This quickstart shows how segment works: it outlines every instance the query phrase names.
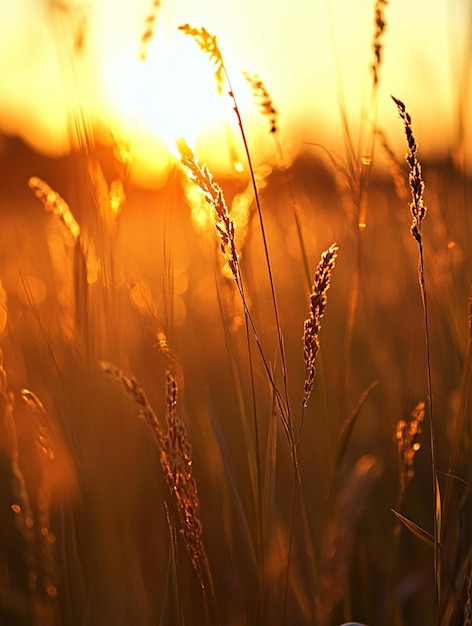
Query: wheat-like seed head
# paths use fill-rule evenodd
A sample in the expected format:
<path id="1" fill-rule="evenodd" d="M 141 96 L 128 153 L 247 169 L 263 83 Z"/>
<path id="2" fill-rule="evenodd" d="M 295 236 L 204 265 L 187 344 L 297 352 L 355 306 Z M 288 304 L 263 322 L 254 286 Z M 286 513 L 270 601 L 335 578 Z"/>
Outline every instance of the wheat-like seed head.
<path id="1" fill-rule="evenodd" d="M 338 248 L 336 244 L 332 244 L 329 249 L 323 252 L 315 273 L 312 293 L 310 295 L 310 317 L 304 321 L 304 333 L 303 337 L 304 357 L 306 368 L 304 387 L 304 393 L 303 406 L 306 407 L 313 388 L 314 381 L 316 374 L 315 363 L 319 348 L 319 334 L 321 326 L 321 320 L 325 311 L 327 300 L 327 291 L 330 286 L 331 273 L 335 265 Z"/>
<path id="2" fill-rule="evenodd" d="M 161 448 L 164 440 L 164 436 L 158 419 L 148 400 L 144 391 L 140 385 L 133 377 L 128 375 L 122 370 L 107 361 L 101 361 L 99 365 L 104 373 L 112 379 L 117 384 L 122 387 L 129 396 L 135 401 L 139 408 L 141 417 L 145 420 L 151 429 L 155 438 L 157 445 Z"/>
<path id="3" fill-rule="evenodd" d="M 200 515 L 200 505 L 196 482 L 193 474 L 191 448 L 183 422 L 179 418 L 176 411 L 178 388 L 172 372 L 168 369 L 166 376 L 167 392 L 166 396 L 167 408 L 166 420 L 167 424 L 167 432 L 164 438 L 161 454 L 161 464 L 167 479 L 170 491 L 175 497 L 181 525 L 182 533 L 194 567 L 198 574 L 202 585 L 204 585 L 203 574 L 207 562 Z"/>
<path id="4" fill-rule="evenodd" d="M 424 204 L 423 196 L 424 188 L 421 165 L 417 157 L 418 145 L 412 131 L 411 117 L 402 101 L 392 96 L 392 98 L 396 105 L 400 116 L 403 121 L 408 145 L 408 152 L 406 156 L 406 160 L 409 166 L 409 180 L 412 196 L 412 201 L 410 204 L 410 208 L 413 218 L 411 228 L 412 235 L 419 244 L 422 242 L 421 223 L 426 214 L 427 210 Z"/>
<path id="5" fill-rule="evenodd" d="M 411 414 L 409 421 L 401 420 L 397 423 L 396 437 L 400 468 L 400 493 L 403 494 L 408 484 L 414 475 L 414 458 L 421 446 L 418 439 L 422 429 L 422 425 L 425 414 L 425 404 L 422 400 L 416 406 Z"/>
<path id="6" fill-rule="evenodd" d="M 379 81 L 379 71 L 382 60 L 382 51 L 383 47 L 381 39 L 386 27 L 386 21 L 384 13 L 384 9 L 388 4 L 388 0 L 377 0 L 375 6 L 375 32 L 372 46 L 374 54 L 374 60 L 372 67 L 374 81 L 374 85 L 377 85 Z"/>
<path id="7" fill-rule="evenodd" d="M 37 177 L 31 177 L 28 182 L 29 187 L 33 190 L 35 194 L 41 201 L 48 212 L 52 213 L 61 219 L 71 234 L 76 243 L 80 235 L 80 227 L 73 215 L 66 201 L 45 182 Z"/>
<path id="8" fill-rule="evenodd" d="M 156 416 L 142 388 L 136 380 L 108 362 L 104 361 L 100 363 L 101 370 L 118 384 L 123 387 L 127 394 L 131 396 L 139 406 L 141 415 L 151 428 L 160 453 L 160 460 L 171 494 L 175 499 L 183 536 L 194 567 L 199 577 L 201 585 L 205 588 L 204 573 L 209 574 L 208 562 L 204 545 L 197 485 L 193 474 L 191 448 L 183 422 L 179 418 L 176 411 L 177 405 L 178 387 L 172 371 L 173 367 L 173 360 L 169 358 L 166 373 L 166 402 L 167 406 L 166 417 L 167 431 L 164 435 Z"/>
<path id="9" fill-rule="evenodd" d="M 221 250 L 226 259 L 237 286 L 241 289 L 242 284 L 239 261 L 235 240 L 235 230 L 234 223 L 229 213 L 222 189 L 213 179 L 207 167 L 199 164 L 193 152 L 183 139 L 176 142 L 181 156 L 181 161 L 190 173 L 192 180 L 204 194 L 205 198 L 215 211 L 216 217 L 215 226 Z"/>
<path id="10" fill-rule="evenodd" d="M 192 37 L 200 48 L 208 57 L 215 67 L 215 78 L 219 94 L 223 92 L 225 69 L 221 52 L 218 45 L 216 36 L 211 34 L 203 27 L 198 28 L 192 27 L 188 24 L 184 24 L 179 27 L 179 30 Z"/>
<path id="11" fill-rule="evenodd" d="M 257 75 L 252 75 L 244 71 L 243 75 L 251 88 L 255 98 L 261 108 L 262 114 L 268 117 L 270 126 L 270 132 L 274 134 L 278 132 L 278 112 L 275 108 L 272 99 L 263 82 Z"/>
<path id="12" fill-rule="evenodd" d="M 147 57 L 147 49 L 150 42 L 154 35 L 155 25 L 157 17 L 158 10 L 160 7 L 160 0 L 153 0 L 151 5 L 151 9 L 145 19 L 145 28 L 140 40 L 140 46 L 139 59 L 144 61 Z"/>

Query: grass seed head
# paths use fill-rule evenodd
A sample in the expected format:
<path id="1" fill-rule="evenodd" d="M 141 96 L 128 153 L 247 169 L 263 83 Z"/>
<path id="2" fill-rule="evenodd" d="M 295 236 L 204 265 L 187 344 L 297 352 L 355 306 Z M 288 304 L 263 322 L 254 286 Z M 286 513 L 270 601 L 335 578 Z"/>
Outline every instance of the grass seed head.
<path id="1" fill-rule="evenodd" d="M 215 67 L 215 79 L 219 95 L 222 94 L 225 74 L 225 69 L 221 52 L 218 45 L 216 36 L 212 35 L 203 27 L 198 28 L 192 27 L 188 24 L 184 24 L 179 27 L 179 30 L 192 37 L 200 48 L 208 57 Z"/>
<path id="2" fill-rule="evenodd" d="M 44 205 L 45 210 L 59 217 L 65 225 L 75 241 L 78 240 L 80 233 L 80 227 L 73 215 L 66 201 L 45 182 L 41 179 L 37 177 L 31 177 L 28 182 L 29 186 Z"/>
<path id="3" fill-rule="evenodd" d="M 99 365 L 105 375 L 112 379 L 117 384 L 122 387 L 127 394 L 135 401 L 139 408 L 140 416 L 147 422 L 153 433 L 157 444 L 161 449 L 164 437 L 159 421 L 147 398 L 145 393 L 140 384 L 132 377 L 119 368 L 106 361 L 101 361 Z"/>
<path id="4" fill-rule="evenodd" d="M 408 484 L 414 475 L 414 458 L 421 446 L 419 439 L 425 414 L 425 404 L 422 400 L 416 406 L 412 412 L 409 421 L 401 420 L 397 423 L 397 430 L 396 435 L 400 469 L 400 489 L 402 495 Z"/>
<path id="5" fill-rule="evenodd" d="M 141 415 L 151 428 L 160 453 L 160 462 L 168 484 L 170 492 L 175 501 L 180 521 L 182 534 L 193 565 L 199 577 L 201 585 L 205 586 L 205 573 L 209 573 L 208 562 L 204 545 L 199 502 L 197 487 L 193 472 L 191 449 L 184 424 L 177 415 L 177 404 L 178 388 L 170 364 L 166 372 L 166 433 L 164 434 L 157 417 L 152 408 L 142 388 L 135 379 L 107 361 L 103 361 L 99 364 L 103 372 L 118 384 L 132 397 L 139 407 Z"/>
<path id="6" fill-rule="evenodd" d="M 207 559 L 203 541 L 203 534 L 200 513 L 200 505 L 196 483 L 193 472 L 191 449 L 184 424 L 177 415 L 177 384 L 170 369 L 166 373 L 166 379 L 167 391 L 166 395 L 167 411 L 166 417 L 167 427 L 167 432 L 164 438 L 161 453 L 161 464 L 167 480 L 170 491 L 176 502 L 183 536 L 194 567 L 200 579 L 202 586 L 204 586 L 204 580 L 203 573 L 206 568 Z"/>
<path id="7" fill-rule="evenodd" d="M 140 40 L 140 45 L 139 60 L 146 60 L 147 56 L 148 46 L 154 35 L 155 28 L 155 24 L 157 17 L 158 11 L 161 5 L 160 0 L 153 0 L 150 11 L 149 12 L 145 19 L 145 28 Z"/>
<path id="8" fill-rule="evenodd" d="M 272 99 L 263 82 L 257 75 L 252 75 L 244 71 L 244 76 L 249 85 L 250 86 L 254 96 L 260 107 L 262 114 L 266 116 L 269 120 L 270 127 L 270 131 L 273 135 L 278 132 L 278 112 L 275 108 Z"/>
<path id="9" fill-rule="evenodd" d="M 426 214 L 427 210 L 424 204 L 423 196 L 424 188 L 421 165 L 417 157 L 418 146 L 412 130 L 412 121 L 404 103 L 400 100 L 392 96 L 392 98 L 397 107 L 400 116 L 403 121 L 408 147 L 406 158 L 409 168 L 409 180 L 412 197 L 410 208 L 413 218 L 411 228 L 412 235 L 420 245 L 422 241 L 421 224 Z"/>
<path id="10" fill-rule="evenodd" d="M 375 86 L 378 85 L 379 79 L 379 71 L 382 61 L 382 56 L 383 48 L 382 39 L 386 26 L 386 20 L 384 10 L 388 4 L 388 0 L 377 0 L 375 6 L 375 31 L 372 46 L 374 54 L 374 60 L 372 67 L 373 77 Z"/>
<path id="11" fill-rule="evenodd" d="M 330 286 L 331 273 L 335 265 L 338 248 L 336 244 L 332 244 L 329 249 L 322 253 L 320 261 L 316 269 L 312 292 L 310 295 L 310 316 L 304 321 L 304 333 L 303 337 L 304 357 L 306 368 L 304 387 L 304 393 L 303 406 L 306 407 L 312 392 L 314 381 L 316 374 L 315 363 L 319 349 L 319 335 L 321 327 L 321 319 L 324 314 L 327 302 L 327 292 Z"/>
<path id="12" fill-rule="evenodd" d="M 215 226 L 221 250 L 227 262 L 238 288 L 242 287 L 239 259 L 236 247 L 234 222 L 230 216 L 226 203 L 222 189 L 213 179 L 207 167 L 199 164 L 191 148 L 181 139 L 176 143 L 181 156 L 181 161 L 190 174 L 191 179 L 198 187 L 204 195 L 207 202 L 211 205 L 215 212 Z"/>

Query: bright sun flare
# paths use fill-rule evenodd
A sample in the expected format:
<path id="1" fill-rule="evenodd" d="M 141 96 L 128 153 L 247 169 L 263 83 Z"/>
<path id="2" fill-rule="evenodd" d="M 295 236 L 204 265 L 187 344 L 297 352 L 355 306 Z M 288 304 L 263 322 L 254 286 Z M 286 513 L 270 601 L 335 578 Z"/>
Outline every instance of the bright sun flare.
<path id="1" fill-rule="evenodd" d="M 3 41 L 0 65 L 3 79 L 0 94 L 0 130 L 9 134 L 18 134 L 38 150 L 51 154 L 64 154 L 71 146 L 71 120 L 79 102 L 88 121 L 94 120 L 109 140 L 111 129 L 130 144 L 133 160 L 132 176 L 152 185 L 164 182 L 177 137 L 183 137 L 214 173 L 235 171 L 235 163 L 245 163 L 240 132 L 227 89 L 219 96 L 214 78 L 214 65 L 192 38 L 177 30 L 182 23 L 207 28 L 218 40 L 238 104 L 253 161 L 274 163 L 274 142 L 241 71 L 261 76 L 280 114 L 280 136 L 287 161 L 316 143 L 331 151 L 342 152 L 344 144 L 339 102 L 344 100 L 350 131 L 356 142 L 371 83 L 373 2 L 332 0 L 310 3 L 301 0 L 276 4 L 263 1 L 231 4 L 210 0 L 199 3 L 177 0 L 167 3 L 154 1 L 56 0 L 47 3 L 22 1 L 13 3 L 0 2 L 0 33 Z M 407 4 L 409 19 L 405 22 L 405 2 L 389 5 L 387 32 L 378 101 L 378 125 L 388 132 L 394 150 L 401 156 L 403 148 L 396 134 L 397 116 L 389 96 L 393 92 L 404 99 L 414 113 L 423 152 L 431 158 L 456 150 L 463 151 L 470 163 L 470 72 L 468 0 L 428 3 L 428 28 L 417 29 L 425 9 L 425 0 Z M 149 30 L 149 11 L 157 9 L 151 35 L 146 39 L 147 58 L 139 61 L 142 36 Z"/>
<path id="2" fill-rule="evenodd" d="M 145 59 L 139 59 L 136 53 L 126 55 L 126 49 L 119 60 L 116 54 L 105 59 L 101 72 L 104 118 L 111 121 L 131 143 L 134 157 L 139 162 L 141 178 L 154 177 L 167 169 L 171 155 L 177 158 L 176 139 L 183 138 L 192 147 L 198 147 L 202 159 L 219 162 L 219 169 L 239 169 L 240 151 L 236 149 L 237 139 L 237 126 L 227 88 L 218 94 L 213 65 L 199 49 L 193 40 L 177 30 L 166 38 L 156 38 Z M 247 86 L 237 77 L 241 102 L 245 105 L 250 97 Z"/>

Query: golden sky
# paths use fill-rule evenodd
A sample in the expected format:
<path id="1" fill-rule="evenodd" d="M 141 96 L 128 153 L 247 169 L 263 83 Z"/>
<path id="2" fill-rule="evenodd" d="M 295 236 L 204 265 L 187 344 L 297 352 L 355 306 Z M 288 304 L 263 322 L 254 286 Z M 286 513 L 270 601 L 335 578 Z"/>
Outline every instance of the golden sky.
<path id="1" fill-rule="evenodd" d="M 130 138 L 138 161 L 149 161 L 159 170 L 159 159 L 173 149 L 175 139 L 182 136 L 217 169 L 229 166 L 228 136 L 239 151 L 235 118 L 229 98 L 216 95 L 211 65 L 192 39 L 177 31 L 180 24 L 203 26 L 217 37 L 256 160 L 262 160 L 274 150 L 266 120 L 261 116 L 241 72 L 260 75 L 279 112 L 280 137 L 288 155 L 316 142 L 342 155 L 343 149 L 339 102 L 343 97 L 350 127 L 356 139 L 370 99 L 375 0 L 201 0 L 163 0 L 157 10 L 154 35 L 148 46 L 146 61 L 139 61 L 140 41 L 153 6 L 149 0 L 0 0 L 0 131 L 20 135 L 36 148 L 52 154 L 67 151 L 71 97 L 106 129 L 113 127 Z M 472 115 L 470 101 L 472 50 L 472 3 L 468 0 L 394 0 L 385 7 L 386 26 L 378 99 L 377 121 L 401 156 L 403 150 L 401 126 L 389 94 L 402 98 L 410 111 L 422 154 L 429 157 L 457 150 L 460 136 L 469 143 L 468 161 L 470 165 Z"/>

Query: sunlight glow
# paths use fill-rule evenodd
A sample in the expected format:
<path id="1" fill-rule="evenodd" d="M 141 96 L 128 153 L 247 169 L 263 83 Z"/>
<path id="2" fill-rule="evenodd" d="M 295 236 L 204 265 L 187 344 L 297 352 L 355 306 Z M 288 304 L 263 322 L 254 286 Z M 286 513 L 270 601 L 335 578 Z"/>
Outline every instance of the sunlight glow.
<path id="1" fill-rule="evenodd" d="M 135 166 L 139 164 L 134 174 L 143 185 L 147 180 L 166 175 L 171 160 L 179 158 L 175 145 L 178 138 L 184 138 L 187 144 L 197 148 L 203 160 L 210 161 L 217 171 L 231 169 L 240 175 L 246 168 L 241 161 L 242 151 L 236 147 L 239 142 L 239 131 L 227 88 L 220 94 L 217 89 L 213 65 L 197 47 L 193 40 L 176 29 L 165 37 L 152 42 L 144 59 L 135 55 L 134 46 L 125 47 L 109 56 L 103 55 L 101 71 L 101 115 L 104 120 L 112 120 L 113 127 L 119 128 L 119 134 L 127 138 L 130 144 Z M 242 76 L 236 76 L 235 81 L 239 89 L 241 103 L 244 107 L 251 106 L 251 96 Z"/>
<path id="2" fill-rule="evenodd" d="M 132 176 L 147 180 L 165 177 L 175 154 L 175 138 L 182 137 L 212 169 L 240 174 L 246 169 L 239 128 L 226 85 L 221 96 L 217 94 L 213 64 L 190 37 L 177 30 L 183 22 L 204 28 L 217 37 L 242 116 L 251 151 L 256 162 L 274 161 L 275 153 L 268 126 L 243 77 L 244 72 L 261 76 L 280 115 L 280 140 L 284 143 L 288 164 L 295 153 L 315 143 L 342 154 L 344 147 L 339 101 L 344 101 L 354 145 L 358 142 L 359 127 L 370 98 L 374 2 L 330 0 L 309 5 L 299 0 L 287 6 L 262 1 L 222 7 L 216 0 L 207 0 L 197 6 L 188 0 L 157 4 L 147 0 L 107 2 L 103 0 L 52 1 L 47 8 L 37 0 L 21 1 L 0 6 L 0 32 L 3 42 L 0 69 L 4 77 L 0 94 L 0 129 L 21 135 L 35 147 L 56 155 L 70 148 L 70 118 L 73 107 L 86 106 L 88 119 L 101 131 L 101 139 L 109 140 L 114 125 L 129 140 L 133 159 Z M 471 80 L 471 64 L 467 53 L 469 9 L 465 0 L 418 2 L 399 0 L 386 8 L 385 50 L 379 74 L 378 121 L 397 153 L 403 139 L 398 136 L 396 114 L 389 99 L 392 92 L 409 104 L 422 150 L 431 154 L 469 150 L 472 123 L 468 97 Z M 416 28 L 427 10 L 427 28 Z"/>
<path id="3" fill-rule="evenodd" d="M 135 149 L 151 141 L 160 139 L 170 151 L 177 139 L 182 136 L 194 146 L 203 128 L 223 122 L 225 111 L 220 98 L 216 92 L 211 67 L 203 56 L 197 54 L 193 42 L 176 33 L 171 45 L 166 51 L 160 47 L 149 55 L 148 59 L 129 58 L 118 63 L 113 59 L 104 67 L 103 76 L 104 106 L 109 109 L 111 115 L 117 118 L 136 140 Z"/>

